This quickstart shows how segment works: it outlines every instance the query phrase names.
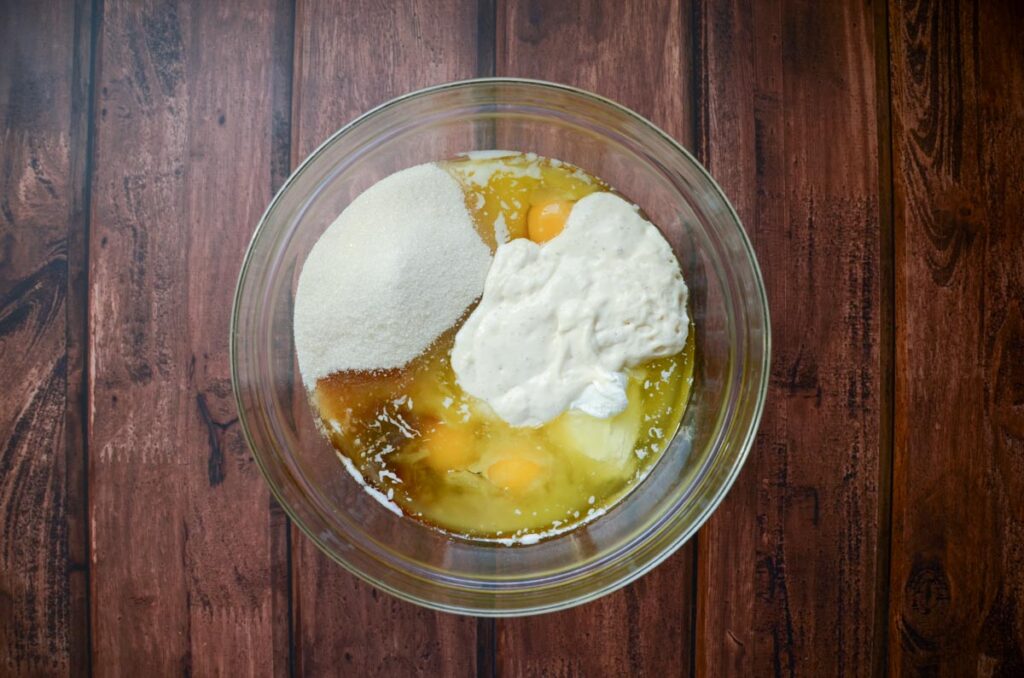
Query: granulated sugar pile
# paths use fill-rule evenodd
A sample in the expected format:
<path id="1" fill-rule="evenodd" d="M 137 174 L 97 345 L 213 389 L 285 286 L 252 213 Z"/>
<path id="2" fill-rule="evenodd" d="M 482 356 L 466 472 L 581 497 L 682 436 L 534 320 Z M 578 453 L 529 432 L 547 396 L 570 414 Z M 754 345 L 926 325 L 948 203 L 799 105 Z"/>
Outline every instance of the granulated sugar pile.
<path id="1" fill-rule="evenodd" d="M 310 253 L 302 269 L 295 301 L 294 332 L 300 370 L 306 389 L 314 389 L 318 380 L 339 371 L 399 368 L 414 358 L 457 321 L 481 293 L 491 261 L 490 250 L 477 234 L 458 182 L 445 170 L 431 163 L 403 170 L 376 183 L 355 199 L 327 229 Z"/>

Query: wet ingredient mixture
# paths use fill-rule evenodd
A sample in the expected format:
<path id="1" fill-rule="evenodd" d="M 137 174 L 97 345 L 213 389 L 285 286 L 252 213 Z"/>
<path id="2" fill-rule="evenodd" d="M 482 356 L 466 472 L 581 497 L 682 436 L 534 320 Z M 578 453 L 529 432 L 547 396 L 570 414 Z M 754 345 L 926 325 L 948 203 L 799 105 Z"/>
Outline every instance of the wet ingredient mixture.
<path id="1" fill-rule="evenodd" d="M 487 152 L 404 170 L 375 184 L 351 204 L 315 246 L 304 266 L 296 300 L 296 343 L 300 367 L 320 421 L 346 469 L 390 510 L 464 537 L 525 545 L 573 528 L 600 515 L 643 479 L 679 426 L 692 379 L 694 345 L 685 312 L 686 290 L 670 248 L 654 227 L 604 183 L 574 166 L 528 154 Z M 648 280 L 628 277 L 640 265 Z M 505 330 L 513 325 L 527 329 L 519 334 Z M 523 397 L 504 398 L 517 388 Z"/>

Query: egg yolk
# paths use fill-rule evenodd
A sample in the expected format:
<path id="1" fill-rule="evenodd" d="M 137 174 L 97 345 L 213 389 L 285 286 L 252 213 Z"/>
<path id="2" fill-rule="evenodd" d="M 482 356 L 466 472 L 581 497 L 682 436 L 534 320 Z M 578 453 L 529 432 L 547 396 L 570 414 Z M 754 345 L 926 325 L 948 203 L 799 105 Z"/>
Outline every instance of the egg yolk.
<path id="1" fill-rule="evenodd" d="M 471 431 L 438 423 L 435 427 L 423 434 L 422 443 L 428 454 L 425 462 L 433 469 L 438 472 L 466 468 L 475 458 L 475 448 L 473 435 Z"/>
<path id="2" fill-rule="evenodd" d="M 535 204 L 529 210 L 527 220 L 528 235 L 531 240 L 538 243 L 544 243 L 557 236 L 562 231 L 573 206 L 573 202 L 564 200 L 553 200 L 547 202 Z"/>
<path id="3" fill-rule="evenodd" d="M 487 469 L 487 477 L 493 484 L 516 493 L 520 493 L 524 491 L 539 477 L 542 470 L 540 464 L 523 457 L 513 456 L 497 461 Z"/>

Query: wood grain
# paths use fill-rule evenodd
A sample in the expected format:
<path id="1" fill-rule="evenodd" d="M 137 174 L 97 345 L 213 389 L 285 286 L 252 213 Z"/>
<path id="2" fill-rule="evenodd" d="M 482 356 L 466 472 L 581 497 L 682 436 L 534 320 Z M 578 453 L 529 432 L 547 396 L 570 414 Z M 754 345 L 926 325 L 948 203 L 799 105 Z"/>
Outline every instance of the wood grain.
<path id="1" fill-rule="evenodd" d="M 282 521 L 271 516 L 267 489 L 239 432 L 231 391 L 226 340 L 232 292 L 244 248 L 280 174 L 274 167 L 278 140 L 273 133 L 279 75 L 275 17 L 291 15 L 288 5 L 276 1 L 175 4 L 110 0 L 104 3 L 97 69 L 95 149 L 90 242 L 90 473 L 93 669 L 98 674 L 282 674 L 288 671 L 288 651 L 273 628 L 278 577 Z"/>
<path id="2" fill-rule="evenodd" d="M 478 50 L 477 34 L 478 20 L 477 3 L 466 0 L 446 0 L 428 3 L 355 0 L 340 10 L 335 3 L 318 0 L 300 0 L 296 16 L 296 58 L 293 97 L 293 162 L 300 161 L 336 130 L 370 108 L 390 98 L 431 84 L 471 77 L 486 67 L 487 49 Z M 472 675 L 476 669 L 476 621 L 433 612 L 398 600 L 369 587 L 323 555 L 305 536 L 298 533 L 293 541 L 293 568 L 295 579 L 296 668 L 300 675 L 340 674 L 357 676 L 426 675 Z"/>
<path id="3" fill-rule="evenodd" d="M 739 480 L 699 536 L 697 674 L 706 675 L 867 675 L 875 664 L 875 587 L 886 582 L 876 563 L 887 507 L 878 490 L 885 443 L 881 438 L 880 256 L 882 232 L 879 210 L 875 45 L 873 9 L 866 2 L 738 1 L 702 4 L 699 10 L 702 82 L 701 157 L 737 208 L 761 262 L 772 316 L 773 357 L 767 405 L 754 449 Z"/>
<path id="4" fill-rule="evenodd" d="M 0 314 L 0 438 L 0 519 L 0 673 L 7 675 L 78 675 L 88 655 L 88 621 L 83 439 L 80 387 L 84 360 L 81 337 L 81 285 L 83 217 L 90 48 L 91 5 L 84 3 L 5 3 L 0 10 Z"/>
<path id="5" fill-rule="evenodd" d="M 942 2 L 890 3 L 897 292 L 897 352 L 890 669 L 893 675 L 1024 676 L 1024 229 L 1021 225 L 1024 203 L 1024 73 L 1024 7 L 1018 2 Z"/>
<path id="6" fill-rule="evenodd" d="M 509 0 L 499 3 L 496 71 L 498 75 L 540 78 L 574 85 L 608 96 L 640 112 L 692 149 L 695 111 L 691 94 L 693 71 L 690 4 L 664 1 L 615 4 L 587 0 L 555 3 Z M 497 666 L 501 675 L 689 675 L 692 662 L 694 550 L 688 545 L 639 582 L 593 603 L 561 613 L 498 622 Z"/>

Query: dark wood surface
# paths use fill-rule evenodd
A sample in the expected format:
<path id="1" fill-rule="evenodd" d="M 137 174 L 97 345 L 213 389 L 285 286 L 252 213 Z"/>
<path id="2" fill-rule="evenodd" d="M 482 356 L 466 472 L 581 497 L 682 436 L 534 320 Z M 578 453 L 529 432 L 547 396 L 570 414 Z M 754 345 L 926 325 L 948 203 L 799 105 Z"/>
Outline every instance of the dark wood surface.
<path id="1" fill-rule="evenodd" d="M 274 21 L 278 12 L 271 1 L 250 2 L 236 12 L 217 11 L 215 3 L 174 4 L 111 0 L 103 3 L 96 43 L 89 250 L 89 380 L 88 507 L 90 518 L 92 664 L 100 674 L 127 672 L 144 663 L 161 676 L 184 671 L 206 676 L 229 671 L 272 671 L 288 652 L 272 643 L 274 590 L 274 553 L 268 492 L 236 426 L 226 344 L 233 283 L 248 236 L 242 225 L 259 219 L 261 202 L 272 197 Z M 235 171 L 239 157 L 251 164 L 252 172 Z"/>
<path id="2" fill-rule="evenodd" d="M 872 7 L 866 3 L 709 3 L 700 10 L 701 99 L 700 153 L 736 206 L 762 264 L 772 318 L 773 353 L 767 406 L 753 453 L 731 494 L 699 535 L 697 668 L 700 674 L 760 675 L 768 672 L 820 676 L 870 674 L 882 639 L 874 633 L 878 592 L 888 586 L 879 534 L 887 520 L 887 499 L 879 492 L 890 454 L 890 441 L 881 434 L 890 413 L 882 378 L 883 241 L 892 235 L 880 201 L 879 113 L 875 63 L 877 34 Z"/>
<path id="3" fill-rule="evenodd" d="M 1014 0 L 868 3 L 797 0 L 650 0 L 634 3 L 461 0 L 422 2 L 41 0 L 0 2 L 0 675 L 729 675 L 1024 675 L 1024 90 L 1024 6 Z M 538 618 L 490 621 L 430 612 L 380 594 L 333 565 L 293 528 L 271 499 L 240 435 L 230 389 L 226 336 L 232 289 L 253 224 L 290 169 L 330 133 L 371 106 L 417 87 L 480 75 L 517 75 L 572 83 L 619 100 L 650 118 L 698 154 L 734 201 L 759 255 L 773 315 L 773 360 L 767 408 L 755 448 L 731 495 L 695 539 L 649 576 L 593 604 Z"/>
<path id="4" fill-rule="evenodd" d="M 1024 110 L 1024 4 L 1008 1 L 983 3 L 911 4 L 892 8 L 889 27 L 892 50 L 892 125 L 896 316 L 895 448 L 893 482 L 889 667 L 895 672 L 1024 676 L 1024 246 Z"/>

